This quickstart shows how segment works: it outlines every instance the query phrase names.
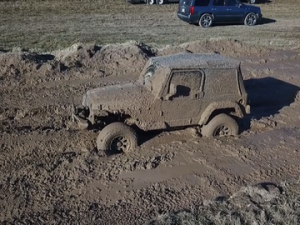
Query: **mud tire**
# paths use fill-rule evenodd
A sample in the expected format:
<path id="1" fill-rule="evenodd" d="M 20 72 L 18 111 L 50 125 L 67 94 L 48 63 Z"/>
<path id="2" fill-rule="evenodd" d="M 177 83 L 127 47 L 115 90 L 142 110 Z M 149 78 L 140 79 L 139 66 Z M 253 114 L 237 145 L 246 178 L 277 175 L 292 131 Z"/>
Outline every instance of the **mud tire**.
<path id="1" fill-rule="evenodd" d="M 97 149 L 99 150 L 112 151 L 118 153 L 122 152 L 125 153 L 129 152 L 136 148 L 138 144 L 137 135 L 135 131 L 135 130 L 121 122 L 115 122 L 108 125 L 101 130 L 98 136 L 97 141 Z"/>
<path id="2" fill-rule="evenodd" d="M 239 127 L 237 122 L 231 117 L 225 114 L 220 114 L 216 116 L 210 121 L 210 122 L 201 129 L 201 132 L 202 136 L 207 137 L 229 136 L 234 136 L 239 134 Z"/>

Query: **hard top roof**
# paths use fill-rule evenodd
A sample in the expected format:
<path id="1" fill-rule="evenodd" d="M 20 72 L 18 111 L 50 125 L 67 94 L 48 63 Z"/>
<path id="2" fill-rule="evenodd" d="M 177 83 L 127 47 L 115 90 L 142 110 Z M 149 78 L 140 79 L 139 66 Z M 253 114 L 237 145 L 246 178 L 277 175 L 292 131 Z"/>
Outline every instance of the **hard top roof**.
<path id="1" fill-rule="evenodd" d="M 166 67 L 171 68 L 199 68 L 197 67 L 206 68 L 235 68 L 239 66 L 240 65 L 240 61 L 218 54 L 212 53 L 197 54 L 191 53 L 178 53 L 180 54 L 176 54 L 165 56 L 154 57 L 150 58 L 151 62 L 151 64 L 155 64 L 158 66 Z"/>

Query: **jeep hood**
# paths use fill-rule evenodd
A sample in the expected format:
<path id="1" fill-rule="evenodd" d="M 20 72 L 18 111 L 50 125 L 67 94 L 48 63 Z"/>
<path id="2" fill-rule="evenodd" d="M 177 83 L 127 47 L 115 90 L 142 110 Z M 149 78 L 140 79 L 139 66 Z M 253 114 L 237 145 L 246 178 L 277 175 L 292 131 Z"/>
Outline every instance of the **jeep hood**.
<path id="1" fill-rule="evenodd" d="M 108 86 L 94 89 L 90 90 L 83 96 L 83 100 L 82 105 L 90 108 L 90 110 L 98 110 L 117 111 L 121 110 L 128 111 L 125 109 L 137 109 L 147 104 L 154 99 L 153 94 L 142 85 L 138 83 L 127 83 L 129 84 L 124 84 Z"/>

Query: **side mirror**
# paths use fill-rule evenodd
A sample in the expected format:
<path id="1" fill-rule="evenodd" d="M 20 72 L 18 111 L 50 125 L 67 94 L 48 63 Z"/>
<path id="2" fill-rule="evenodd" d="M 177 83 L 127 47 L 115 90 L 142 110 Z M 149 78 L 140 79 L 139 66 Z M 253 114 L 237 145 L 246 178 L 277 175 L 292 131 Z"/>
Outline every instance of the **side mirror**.
<path id="1" fill-rule="evenodd" d="M 177 86 L 176 85 L 171 83 L 170 86 L 169 93 L 165 96 L 165 100 L 170 100 L 170 98 L 176 94 L 177 90 Z"/>

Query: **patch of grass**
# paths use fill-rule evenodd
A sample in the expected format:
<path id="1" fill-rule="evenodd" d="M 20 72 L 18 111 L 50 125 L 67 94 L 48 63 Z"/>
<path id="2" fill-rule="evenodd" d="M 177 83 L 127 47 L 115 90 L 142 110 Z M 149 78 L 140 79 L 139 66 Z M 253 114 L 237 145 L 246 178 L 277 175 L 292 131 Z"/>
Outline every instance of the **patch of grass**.
<path id="1" fill-rule="evenodd" d="M 292 0 L 286 1 L 278 0 L 268 4 L 260 4 L 264 17 L 269 18 L 266 23 L 253 27 L 248 27 L 241 25 L 215 26 L 209 29 L 202 29 L 197 26 L 190 25 L 178 19 L 176 15 L 178 4 L 168 4 L 161 6 L 157 5 L 151 6 L 143 4 L 130 5 L 123 0 L 51 0 L 38 0 L 10 1 L 0 1 L 1 16 L 0 21 L 0 49 L 9 50 L 16 46 L 27 49 L 38 49 L 44 51 L 49 51 L 68 47 L 77 42 L 102 44 L 121 43 L 131 40 L 135 40 L 151 44 L 167 45 L 171 44 L 175 45 L 196 40 L 206 40 L 214 37 L 233 38 L 246 43 L 282 49 L 300 49 L 298 24 L 300 23 L 298 7 L 300 0 Z"/>
<path id="2" fill-rule="evenodd" d="M 300 182 L 295 182 L 293 183 L 284 183 L 276 189 L 267 189 L 259 187 L 248 187 L 243 189 L 239 192 L 229 198 L 217 201 L 211 201 L 205 202 L 201 205 L 193 208 L 187 211 L 183 211 L 159 216 L 146 224 L 151 225 L 195 225 L 208 224 L 229 225 L 233 224 L 237 225 L 244 224 L 242 225 L 267 224 L 280 224 L 285 225 L 300 224 Z"/>

